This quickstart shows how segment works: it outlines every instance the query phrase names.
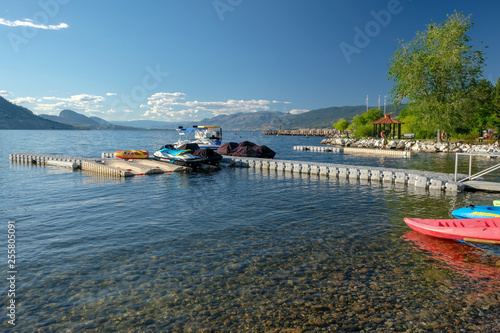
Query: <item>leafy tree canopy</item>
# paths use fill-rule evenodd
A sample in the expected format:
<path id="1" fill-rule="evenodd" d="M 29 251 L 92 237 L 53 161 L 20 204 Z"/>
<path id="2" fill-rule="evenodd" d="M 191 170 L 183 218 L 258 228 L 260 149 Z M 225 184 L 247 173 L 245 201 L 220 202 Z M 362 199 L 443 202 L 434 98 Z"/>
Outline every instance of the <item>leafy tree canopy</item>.
<path id="1" fill-rule="evenodd" d="M 378 120 L 384 117 L 383 113 L 380 109 L 376 108 L 372 108 L 362 114 L 354 116 L 351 122 L 350 129 L 354 132 L 356 137 L 367 137 L 372 136 L 373 132 L 373 126 L 371 122 Z"/>
<path id="2" fill-rule="evenodd" d="M 485 56 L 483 51 L 474 49 L 467 34 L 472 26 L 470 17 L 456 12 L 440 24 L 429 24 L 425 32 L 418 32 L 413 40 L 406 43 L 401 40 L 398 48 L 389 61 L 389 78 L 393 80 L 394 84 L 391 90 L 391 99 L 397 103 L 407 100 L 410 114 L 418 118 L 421 122 L 438 130 L 442 129 L 449 132 L 456 126 L 467 125 L 467 119 L 466 114 L 470 109 L 472 94 L 475 90 L 482 74 Z"/>
<path id="3" fill-rule="evenodd" d="M 344 132 L 348 127 L 350 122 L 344 119 L 340 119 L 339 121 L 334 124 L 334 128 L 340 131 L 340 132 Z"/>

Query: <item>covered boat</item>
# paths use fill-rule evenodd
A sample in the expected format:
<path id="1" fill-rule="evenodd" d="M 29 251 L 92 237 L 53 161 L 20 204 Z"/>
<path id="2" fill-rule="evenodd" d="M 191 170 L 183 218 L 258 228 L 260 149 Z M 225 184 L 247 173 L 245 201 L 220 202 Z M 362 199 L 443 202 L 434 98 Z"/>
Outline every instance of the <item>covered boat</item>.
<path id="1" fill-rule="evenodd" d="M 146 150 L 119 150 L 114 153 L 115 157 L 117 157 L 123 159 L 145 159 L 149 157 L 149 152 Z"/>
<path id="2" fill-rule="evenodd" d="M 428 219 L 404 218 L 405 223 L 414 230 L 423 234 L 440 238 L 462 240 L 471 242 L 500 245 L 500 218 L 459 219 Z"/>
<path id="3" fill-rule="evenodd" d="M 217 151 L 218 154 L 230 156 L 250 157 L 269 158 L 273 159 L 276 154 L 273 150 L 264 145 L 258 145 L 252 142 L 246 141 L 240 143 L 230 142 L 222 144 L 220 148 Z"/>
<path id="4" fill-rule="evenodd" d="M 190 149 L 184 150 L 179 150 L 175 149 L 172 145 L 165 145 L 153 154 L 154 158 L 158 160 L 165 161 L 172 163 L 177 165 L 190 167 L 195 169 L 199 167 L 203 163 L 204 159 L 200 157 L 192 155 Z"/>
<path id="5" fill-rule="evenodd" d="M 183 145 L 188 144 L 195 143 L 202 149 L 206 148 L 216 150 L 220 147 L 222 139 L 222 130 L 220 126 L 194 126 L 191 128 L 183 128 L 181 125 L 177 130 L 179 134 L 179 140 L 173 145 L 177 149 Z"/>
<path id="6" fill-rule="evenodd" d="M 203 158 L 203 164 L 207 164 L 211 165 L 218 166 L 223 157 L 212 149 L 208 148 L 200 148 L 196 143 L 192 143 L 190 144 L 185 144 L 177 148 L 177 149 L 182 150 L 188 150 L 188 149 L 192 151 L 192 155 Z"/>
<path id="7" fill-rule="evenodd" d="M 452 214 L 455 217 L 460 219 L 477 218 L 491 218 L 500 217 L 500 207 L 496 206 L 479 206 L 472 205 L 460 208 L 453 211 Z"/>

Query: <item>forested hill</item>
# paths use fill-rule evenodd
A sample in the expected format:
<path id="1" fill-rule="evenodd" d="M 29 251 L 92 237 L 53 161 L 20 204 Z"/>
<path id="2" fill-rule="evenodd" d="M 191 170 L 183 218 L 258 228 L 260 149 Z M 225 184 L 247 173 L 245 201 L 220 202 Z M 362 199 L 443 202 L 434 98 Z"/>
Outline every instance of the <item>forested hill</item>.
<path id="1" fill-rule="evenodd" d="M 202 125 L 218 125 L 225 129 L 232 130 L 248 130 L 253 131 L 269 129 L 280 129 L 321 128 L 333 128 L 333 124 L 342 119 L 351 120 L 355 116 L 366 112 L 366 105 L 352 106 L 333 107 L 318 109 L 295 115 L 294 114 L 269 111 L 250 113 L 241 113 L 229 115 L 224 115 L 202 120 L 197 124 Z M 392 105 L 388 105 L 386 111 L 387 113 L 391 113 L 394 118 L 404 106 L 396 108 Z"/>
<path id="2" fill-rule="evenodd" d="M 73 129 L 73 126 L 59 123 L 49 120 L 43 118 L 33 114 L 30 110 L 12 103 L 0 96 L 0 129 Z"/>
<path id="3" fill-rule="evenodd" d="M 71 110 L 62 110 L 58 116 L 41 114 L 40 117 L 57 122 L 65 124 L 70 125 L 78 129 L 94 129 L 117 130 L 123 130 L 138 129 L 138 128 L 127 126 L 122 126 L 113 124 L 101 118 L 97 117 L 88 117 L 84 115 Z"/>

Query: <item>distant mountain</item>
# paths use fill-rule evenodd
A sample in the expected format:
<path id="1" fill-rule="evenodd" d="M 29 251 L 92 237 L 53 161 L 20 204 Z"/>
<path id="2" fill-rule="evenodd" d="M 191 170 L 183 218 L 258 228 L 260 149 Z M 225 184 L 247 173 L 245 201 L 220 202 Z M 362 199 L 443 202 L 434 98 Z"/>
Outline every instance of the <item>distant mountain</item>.
<path id="1" fill-rule="evenodd" d="M 59 116 L 47 115 L 43 114 L 39 117 L 64 124 L 67 124 L 79 129 L 108 129 L 112 130 L 133 129 L 137 129 L 137 128 L 126 126 L 121 126 L 112 124 L 101 118 L 97 117 L 88 117 L 86 116 L 71 110 L 64 110 L 60 112 Z"/>
<path id="2" fill-rule="evenodd" d="M 49 119 L 45 119 L 36 115 L 31 111 L 26 108 L 14 104 L 0 96 L 0 129 L 75 129 L 71 125 L 55 122 Z"/>
<path id="3" fill-rule="evenodd" d="M 130 121 L 111 121 L 111 123 L 116 125 L 123 126 L 131 126 L 139 128 L 148 129 L 176 129 L 179 125 L 183 125 L 179 123 L 178 123 L 148 120 L 132 120 Z"/>
<path id="4" fill-rule="evenodd" d="M 341 119 L 351 120 L 354 116 L 362 114 L 367 111 L 365 104 L 360 106 L 352 106 L 332 107 L 313 110 L 287 118 L 287 122 L 283 125 L 286 127 L 282 129 L 318 128 L 333 128 L 333 124 L 337 122 Z M 386 109 L 386 113 L 391 113 L 393 117 L 397 116 L 404 107 L 396 107 L 390 104 Z"/>
<path id="5" fill-rule="evenodd" d="M 279 128 L 280 124 L 283 124 L 287 118 L 294 115 L 291 115 L 276 111 L 260 111 L 262 112 L 242 113 L 218 116 L 208 119 L 204 119 L 196 124 L 194 125 L 218 125 L 227 130 L 246 130 L 253 131 L 274 128 Z"/>
<path id="6" fill-rule="evenodd" d="M 219 116 L 198 122 L 199 125 L 218 125 L 227 130 L 244 130 L 255 131 L 269 129 L 290 129 L 313 128 L 332 128 L 334 123 L 341 119 L 351 120 L 355 116 L 366 112 L 366 106 L 362 105 L 360 106 L 354 106 L 332 107 L 313 110 L 296 115 L 288 113 L 283 113 L 275 111 L 266 111 L 251 113 L 240 113 L 236 114 Z M 398 115 L 400 110 L 404 108 L 404 106 L 397 108 L 392 105 L 388 106 L 386 111 L 394 116 Z"/>

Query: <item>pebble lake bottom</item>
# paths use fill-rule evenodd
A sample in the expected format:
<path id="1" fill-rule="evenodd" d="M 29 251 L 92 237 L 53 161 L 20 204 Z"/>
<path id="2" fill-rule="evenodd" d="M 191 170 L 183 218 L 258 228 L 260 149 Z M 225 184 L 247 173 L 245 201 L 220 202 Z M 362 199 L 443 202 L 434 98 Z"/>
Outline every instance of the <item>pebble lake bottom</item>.
<path id="1" fill-rule="evenodd" d="M 403 221 L 403 217 L 449 218 L 451 210 L 471 204 L 489 205 L 499 194 L 481 192 L 450 194 L 423 191 L 409 187 L 249 169 L 224 169 L 213 173 L 169 174 L 113 179 L 51 167 L 40 167 L 9 163 L 7 154 L 21 152 L 54 153 L 97 158 L 101 153 L 121 149 L 146 149 L 152 151 L 162 145 L 177 140 L 175 131 L 0 131 L 2 150 L 0 154 L 0 209 L 4 237 L 0 237 L 0 251 L 7 251 L 8 221 L 16 221 L 16 258 L 15 327 L 8 322 L 8 290 L 7 259 L 4 255 L 1 301 L 1 331 L 8 332 L 256 332 L 280 331 L 291 332 L 346 331 L 383 332 L 499 332 L 498 315 L 500 308 L 500 247 L 434 239 L 411 231 Z M 225 132 L 224 142 L 246 140 L 266 145 L 278 153 L 275 158 L 453 172 L 455 156 L 423 154 L 408 159 L 294 151 L 293 145 L 318 145 L 322 138 L 264 136 L 258 132 Z M 497 164 L 496 160 L 477 159 L 475 168 Z"/>

